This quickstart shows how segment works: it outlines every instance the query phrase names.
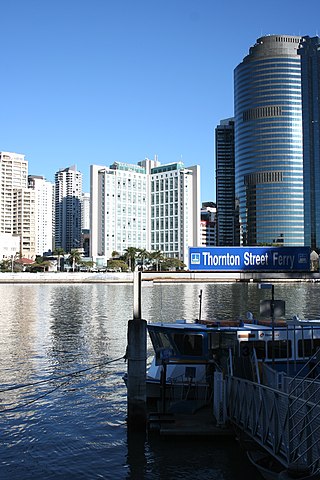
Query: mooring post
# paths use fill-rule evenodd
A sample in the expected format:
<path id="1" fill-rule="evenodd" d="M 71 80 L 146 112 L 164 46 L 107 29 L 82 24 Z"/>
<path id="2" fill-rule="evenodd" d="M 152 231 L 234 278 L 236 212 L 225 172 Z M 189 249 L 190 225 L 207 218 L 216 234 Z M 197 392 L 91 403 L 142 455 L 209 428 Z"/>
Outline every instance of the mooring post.
<path id="1" fill-rule="evenodd" d="M 145 431 L 147 418 L 146 399 L 146 358 L 147 350 L 146 346 L 147 342 L 146 335 L 146 321 L 141 318 L 141 271 L 134 272 L 134 298 L 133 319 L 128 321 L 128 340 L 127 359 L 128 363 L 127 370 L 127 416 L 128 427 L 133 431 Z"/>

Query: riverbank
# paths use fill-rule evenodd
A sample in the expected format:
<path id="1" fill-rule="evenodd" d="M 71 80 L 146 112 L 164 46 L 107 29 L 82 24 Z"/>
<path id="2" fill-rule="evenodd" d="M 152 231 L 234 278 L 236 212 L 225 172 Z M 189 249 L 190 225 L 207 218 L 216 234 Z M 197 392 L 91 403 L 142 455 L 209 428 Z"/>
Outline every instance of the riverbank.
<path id="1" fill-rule="evenodd" d="M 223 282 L 290 282 L 320 282 L 320 272 L 142 272 L 142 282 L 165 283 L 183 283 L 187 282 L 198 283 Z M 50 284 L 55 283 L 61 284 L 65 283 L 69 284 L 86 283 L 133 283 L 133 272 L 126 273 L 124 272 L 119 273 L 109 272 L 104 273 L 70 272 L 48 272 L 34 273 L 22 272 L 20 273 L 0 273 L 0 284 L 24 283 L 28 284 L 37 283 L 46 283 Z"/>

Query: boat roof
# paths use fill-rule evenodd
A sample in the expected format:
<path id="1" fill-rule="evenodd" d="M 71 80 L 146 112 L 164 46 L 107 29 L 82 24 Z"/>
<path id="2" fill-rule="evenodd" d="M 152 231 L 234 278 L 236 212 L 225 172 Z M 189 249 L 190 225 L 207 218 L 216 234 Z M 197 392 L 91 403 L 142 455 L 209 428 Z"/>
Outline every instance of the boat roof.
<path id="1" fill-rule="evenodd" d="M 256 331 L 254 330 L 263 331 L 272 329 L 272 320 L 266 320 L 253 323 L 245 323 L 241 321 L 207 321 L 199 323 L 195 322 L 188 322 L 185 320 L 177 320 L 174 322 L 160 322 L 148 323 L 148 329 L 153 330 L 151 329 L 180 330 L 189 330 L 202 332 L 205 331 L 241 331 Z M 278 329 L 311 328 L 320 328 L 320 320 L 308 320 L 293 319 L 289 320 L 274 320 L 274 328 Z"/>

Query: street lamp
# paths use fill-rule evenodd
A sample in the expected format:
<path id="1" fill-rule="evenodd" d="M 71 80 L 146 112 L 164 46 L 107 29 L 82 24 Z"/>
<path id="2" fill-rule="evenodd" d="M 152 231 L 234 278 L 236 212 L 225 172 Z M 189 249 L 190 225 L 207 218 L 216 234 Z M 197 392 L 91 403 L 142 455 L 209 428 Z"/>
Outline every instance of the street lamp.
<path id="1" fill-rule="evenodd" d="M 274 304 L 274 285 L 269 283 L 261 283 L 258 285 L 260 290 L 261 289 L 271 289 L 271 297 L 270 312 L 271 316 L 272 332 L 272 367 L 274 368 L 275 361 L 274 342 L 275 338 L 274 323 L 275 319 Z"/>

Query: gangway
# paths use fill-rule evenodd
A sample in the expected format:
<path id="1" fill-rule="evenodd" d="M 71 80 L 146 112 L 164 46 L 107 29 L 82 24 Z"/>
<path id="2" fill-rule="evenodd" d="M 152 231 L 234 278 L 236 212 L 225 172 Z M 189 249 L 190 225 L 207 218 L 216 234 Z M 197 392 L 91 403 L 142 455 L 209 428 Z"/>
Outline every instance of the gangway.
<path id="1" fill-rule="evenodd" d="M 298 375 L 293 378 L 288 377 L 282 378 L 282 382 L 275 382 L 270 386 L 260 383 L 260 378 L 252 381 L 231 375 L 226 375 L 226 419 L 233 424 L 241 433 L 250 438 L 256 447 L 262 449 L 271 456 L 286 469 L 305 471 L 313 475 L 320 474 L 320 376 L 319 372 L 320 360 L 320 355 L 315 354 L 304 367 L 303 372 L 308 371 L 308 375 L 302 377 Z"/>

